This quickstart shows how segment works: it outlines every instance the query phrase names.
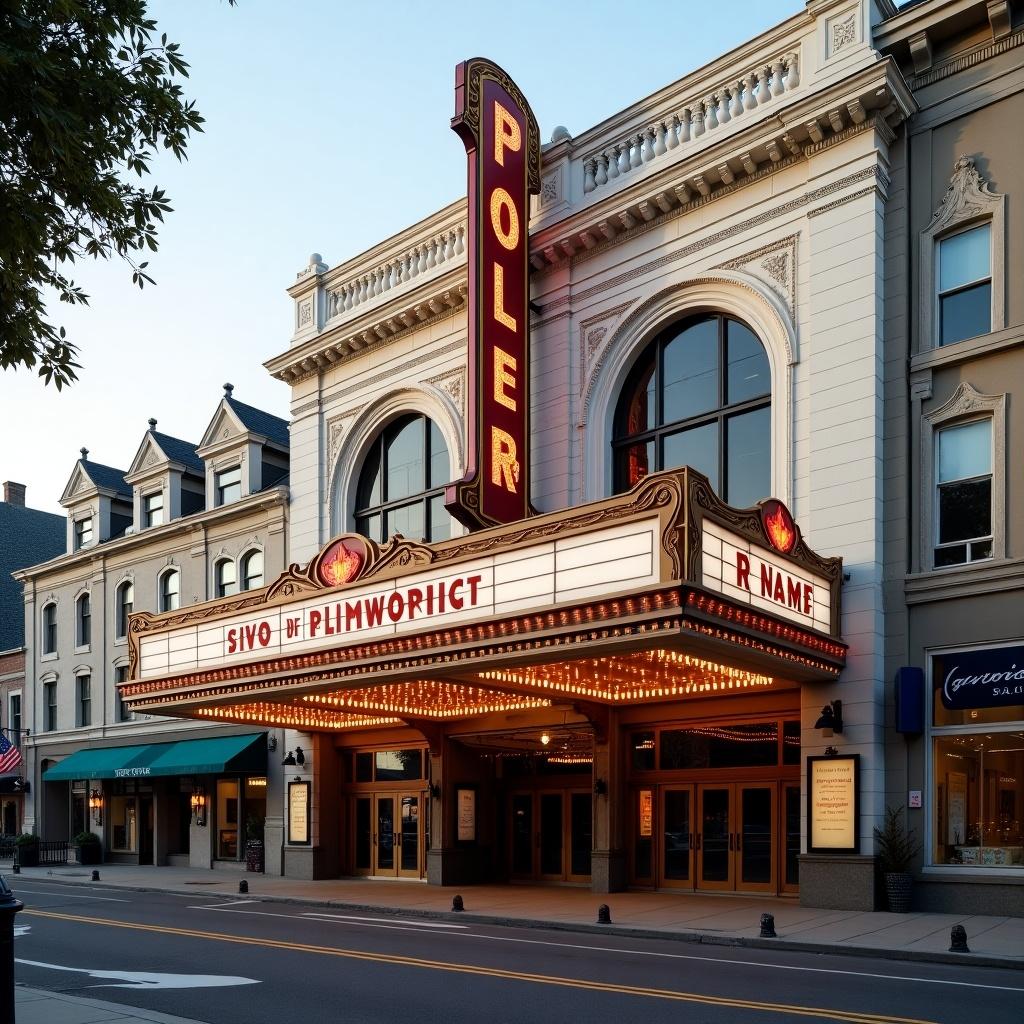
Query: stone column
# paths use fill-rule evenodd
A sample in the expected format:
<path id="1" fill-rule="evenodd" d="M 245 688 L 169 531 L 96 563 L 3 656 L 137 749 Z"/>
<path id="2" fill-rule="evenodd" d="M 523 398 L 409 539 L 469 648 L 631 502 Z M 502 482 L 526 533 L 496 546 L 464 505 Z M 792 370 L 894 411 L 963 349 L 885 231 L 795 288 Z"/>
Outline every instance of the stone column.
<path id="1" fill-rule="evenodd" d="M 595 733 L 592 783 L 594 788 L 593 805 L 592 891 L 599 893 L 620 891 L 626 887 L 626 853 L 628 810 L 628 795 L 623 761 L 621 733 L 617 714 L 613 711 L 608 714 L 607 724 L 596 728 Z"/>

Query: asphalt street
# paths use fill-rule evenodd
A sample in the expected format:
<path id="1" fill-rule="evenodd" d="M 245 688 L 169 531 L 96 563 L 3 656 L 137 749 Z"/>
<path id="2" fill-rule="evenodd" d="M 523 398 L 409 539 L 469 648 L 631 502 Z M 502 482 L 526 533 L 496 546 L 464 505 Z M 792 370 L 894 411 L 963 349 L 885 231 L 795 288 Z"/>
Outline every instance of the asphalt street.
<path id="1" fill-rule="evenodd" d="M 16 918 L 16 979 L 19 983 L 221 1024 L 351 1022 L 541 1022 L 574 1019 L 590 1022 L 666 1021 L 711 1024 L 728 1022 L 833 1020 L 859 1024 L 906 1022 L 1018 1024 L 1024 1019 L 1024 971 L 740 948 L 475 924 L 470 919 L 443 921 L 352 913 L 340 909 L 211 896 L 200 889 L 186 896 L 65 885 L 33 879 L 14 886 L 26 909 Z"/>

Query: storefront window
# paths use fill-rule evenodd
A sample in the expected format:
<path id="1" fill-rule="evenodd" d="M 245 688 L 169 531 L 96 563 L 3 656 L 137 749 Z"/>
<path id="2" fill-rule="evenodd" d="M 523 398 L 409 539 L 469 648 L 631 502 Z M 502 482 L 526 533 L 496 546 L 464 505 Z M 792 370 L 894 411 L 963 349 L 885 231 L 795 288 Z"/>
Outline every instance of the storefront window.
<path id="1" fill-rule="evenodd" d="M 738 725 L 707 726 L 661 731 L 659 766 L 661 770 L 686 769 L 712 769 L 778 765 L 778 721 Z"/>
<path id="2" fill-rule="evenodd" d="M 378 751 L 374 754 L 375 763 L 375 781 L 394 781 L 417 780 L 421 779 L 423 775 L 422 766 L 422 752 L 416 748 L 408 750 Z"/>
<path id="3" fill-rule="evenodd" d="M 1024 704 L 1018 703 L 1024 690 L 1024 647 L 1019 645 L 943 653 L 932 658 L 931 863 L 1021 870 L 1024 866 Z"/>
<path id="4" fill-rule="evenodd" d="M 653 770 L 655 766 L 655 735 L 653 731 L 633 733 L 631 738 L 632 760 L 633 769 L 638 771 Z"/>
<path id="5" fill-rule="evenodd" d="M 218 779 L 217 784 L 216 820 L 217 824 L 217 859 L 238 860 L 239 792 L 239 779 Z"/>

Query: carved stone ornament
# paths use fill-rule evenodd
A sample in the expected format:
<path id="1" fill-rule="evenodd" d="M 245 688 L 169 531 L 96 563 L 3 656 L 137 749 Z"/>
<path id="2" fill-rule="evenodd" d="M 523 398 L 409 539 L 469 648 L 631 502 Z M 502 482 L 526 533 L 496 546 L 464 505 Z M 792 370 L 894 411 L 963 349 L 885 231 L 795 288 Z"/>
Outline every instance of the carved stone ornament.
<path id="1" fill-rule="evenodd" d="M 983 180 L 974 162 L 973 158 L 967 155 L 961 155 L 956 161 L 950 183 L 928 227 L 932 231 L 941 230 L 964 219 L 988 212 L 991 208 L 993 202 L 997 202 L 1002 198 L 992 191 L 990 183 Z"/>
<path id="2" fill-rule="evenodd" d="M 542 182 L 540 200 L 541 206 L 546 206 L 558 199 L 558 172 L 553 172 L 543 178 Z"/>
<path id="3" fill-rule="evenodd" d="M 796 272 L 798 235 L 794 234 L 768 244 L 734 258 L 716 269 L 731 270 L 744 270 L 765 283 L 785 301 L 791 315 L 795 312 L 796 298 Z"/>
<path id="4" fill-rule="evenodd" d="M 455 370 L 444 373 L 428 379 L 427 383 L 431 384 L 443 391 L 450 397 L 460 411 L 464 413 L 466 392 L 466 370 L 461 367 Z"/>
<path id="5" fill-rule="evenodd" d="M 146 469 L 155 466 L 161 461 L 159 455 L 155 450 L 151 450 L 148 454 L 144 461 L 141 468 Z"/>
<path id="6" fill-rule="evenodd" d="M 852 12 L 849 16 L 842 20 L 837 20 L 831 24 L 831 53 L 835 54 L 847 46 L 856 42 L 857 35 L 856 12 Z"/>
<path id="7" fill-rule="evenodd" d="M 305 300 L 299 304 L 299 324 L 300 328 L 309 324 L 312 319 L 312 304 L 310 300 Z"/>

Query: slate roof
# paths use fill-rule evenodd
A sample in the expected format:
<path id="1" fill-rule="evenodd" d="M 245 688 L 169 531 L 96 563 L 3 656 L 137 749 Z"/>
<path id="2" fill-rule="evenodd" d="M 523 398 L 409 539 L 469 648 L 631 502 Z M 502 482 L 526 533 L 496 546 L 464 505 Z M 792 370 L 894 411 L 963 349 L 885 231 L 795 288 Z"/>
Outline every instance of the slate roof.
<path id="1" fill-rule="evenodd" d="M 11 572 L 46 561 L 64 553 L 66 546 L 66 519 L 61 516 L 0 501 L 0 652 L 24 646 L 24 610 L 23 585 L 12 578 Z"/>
<path id="2" fill-rule="evenodd" d="M 289 445 L 288 421 L 245 404 L 231 397 L 226 397 L 224 400 L 239 418 L 247 430 L 263 436 L 287 449 Z"/>
<path id="3" fill-rule="evenodd" d="M 196 446 L 186 441 L 155 431 L 151 431 L 152 436 L 171 461 L 181 463 L 200 476 L 205 475 L 205 466 L 202 459 L 196 454 Z"/>
<path id="4" fill-rule="evenodd" d="M 87 460 L 81 459 L 80 463 L 89 477 L 97 487 L 116 491 L 130 498 L 132 494 L 132 488 L 124 481 L 124 471 Z"/>

